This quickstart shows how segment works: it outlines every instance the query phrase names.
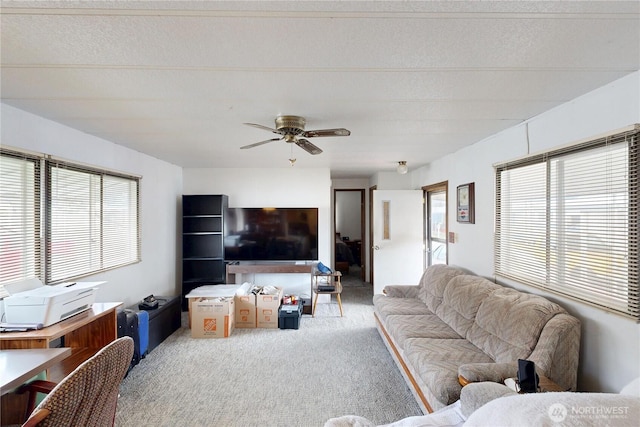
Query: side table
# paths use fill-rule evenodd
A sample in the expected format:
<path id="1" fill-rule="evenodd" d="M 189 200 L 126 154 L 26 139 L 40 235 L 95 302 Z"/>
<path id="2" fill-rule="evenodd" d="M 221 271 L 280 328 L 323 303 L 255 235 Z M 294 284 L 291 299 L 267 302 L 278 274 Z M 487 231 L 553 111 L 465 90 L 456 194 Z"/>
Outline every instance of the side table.
<path id="1" fill-rule="evenodd" d="M 538 374 L 539 379 L 538 384 L 538 392 L 562 392 L 567 391 L 559 385 L 544 375 Z M 523 393 L 519 389 L 516 378 L 507 378 L 503 383 L 512 390 L 518 393 Z"/>
<path id="2" fill-rule="evenodd" d="M 317 304 L 318 296 L 321 294 L 335 295 L 339 306 L 341 317 L 343 316 L 343 310 L 341 300 L 341 294 L 342 290 L 341 279 L 342 273 L 339 271 L 328 273 L 321 273 L 315 270 L 312 276 L 312 291 L 316 293 L 314 300 L 312 310 L 312 317 L 315 317 L 315 311 Z"/>

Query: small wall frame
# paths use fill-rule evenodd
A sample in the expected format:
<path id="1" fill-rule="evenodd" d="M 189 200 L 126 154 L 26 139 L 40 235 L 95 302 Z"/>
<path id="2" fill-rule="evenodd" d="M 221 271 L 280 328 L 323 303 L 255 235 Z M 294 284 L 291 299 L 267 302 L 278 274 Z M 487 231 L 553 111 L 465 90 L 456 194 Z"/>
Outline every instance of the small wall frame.
<path id="1" fill-rule="evenodd" d="M 474 183 L 467 183 L 457 187 L 457 202 L 456 209 L 457 221 L 461 223 L 466 223 L 475 224 L 475 206 Z"/>

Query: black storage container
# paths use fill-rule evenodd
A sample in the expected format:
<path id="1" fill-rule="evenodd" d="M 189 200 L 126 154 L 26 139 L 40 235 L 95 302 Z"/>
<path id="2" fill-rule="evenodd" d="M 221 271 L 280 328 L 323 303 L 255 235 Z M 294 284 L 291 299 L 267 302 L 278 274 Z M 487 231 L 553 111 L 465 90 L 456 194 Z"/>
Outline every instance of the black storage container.
<path id="1" fill-rule="evenodd" d="M 151 352 L 155 348 L 174 332 L 181 327 L 181 312 L 180 296 L 154 296 L 159 303 L 157 309 L 147 310 L 149 322 L 148 327 L 148 345 L 147 352 Z M 132 309 L 139 311 L 137 303 Z"/>
<path id="2" fill-rule="evenodd" d="M 302 314 L 302 305 L 300 301 L 297 305 L 281 305 L 278 311 L 278 327 L 281 329 L 299 329 L 300 321 Z"/>

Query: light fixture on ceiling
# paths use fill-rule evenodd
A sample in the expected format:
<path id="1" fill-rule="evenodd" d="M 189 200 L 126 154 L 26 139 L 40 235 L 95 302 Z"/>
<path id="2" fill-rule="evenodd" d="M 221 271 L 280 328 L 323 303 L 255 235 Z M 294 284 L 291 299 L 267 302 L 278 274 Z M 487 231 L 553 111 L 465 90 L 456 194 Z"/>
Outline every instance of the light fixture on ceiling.
<path id="1" fill-rule="evenodd" d="M 408 171 L 407 162 L 405 161 L 399 161 L 398 164 L 397 169 L 397 173 L 403 175 L 401 174 L 406 174 Z"/>

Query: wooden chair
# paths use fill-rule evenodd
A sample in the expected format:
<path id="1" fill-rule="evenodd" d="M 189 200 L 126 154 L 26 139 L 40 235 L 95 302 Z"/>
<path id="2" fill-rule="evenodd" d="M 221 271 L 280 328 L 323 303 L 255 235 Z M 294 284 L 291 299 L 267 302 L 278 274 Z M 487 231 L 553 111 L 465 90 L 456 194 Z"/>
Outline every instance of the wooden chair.
<path id="1" fill-rule="evenodd" d="M 47 381 L 38 380 L 20 387 L 19 392 L 29 392 L 29 415 L 22 427 L 43 426 L 105 426 L 114 424 L 115 415 L 120 383 L 124 377 L 130 364 L 134 350 L 134 341 L 129 337 L 122 337 L 107 345 L 90 358 L 81 364 L 58 384 Z M 36 392 L 49 393 L 34 410 Z"/>

